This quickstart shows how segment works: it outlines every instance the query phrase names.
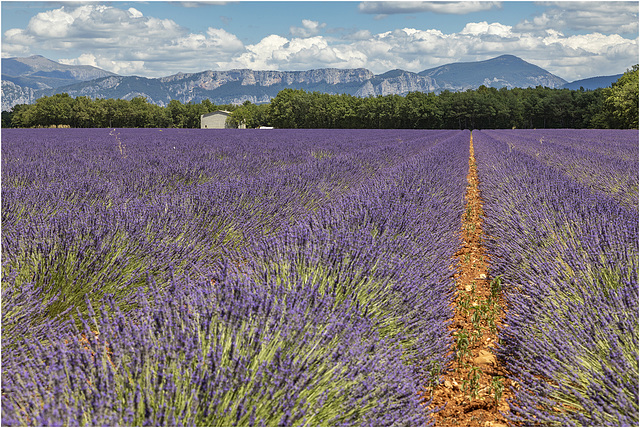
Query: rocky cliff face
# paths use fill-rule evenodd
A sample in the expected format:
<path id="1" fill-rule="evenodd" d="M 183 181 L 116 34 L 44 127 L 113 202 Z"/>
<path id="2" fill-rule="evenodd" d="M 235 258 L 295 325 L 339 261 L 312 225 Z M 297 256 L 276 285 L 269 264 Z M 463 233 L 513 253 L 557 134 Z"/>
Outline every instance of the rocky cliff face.
<path id="1" fill-rule="evenodd" d="M 1 91 L 0 91 L 2 102 L 2 111 L 9 111 L 14 105 L 21 104 L 29 104 L 34 103 L 37 98 L 35 96 L 35 90 L 31 88 L 27 88 L 17 85 L 12 82 L 3 80 L 1 84 Z"/>
<path id="2" fill-rule="evenodd" d="M 433 78 L 424 76 L 401 70 L 396 70 L 377 76 L 370 80 L 371 85 L 365 85 L 358 91 L 357 95 L 365 97 L 367 96 L 390 95 L 396 94 L 405 95 L 411 92 L 434 92 L 440 89 L 438 85 Z"/>
<path id="3" fill-rule="evenodd" d="M 257 71 L 245 69 L 237 69 L 228 71 L 208 71 L 197 73 L 182 73 L 158 79 L 169 87 L 178 87 L 182 85 L 188 89 L 196 87 L 207 90 L 213 90 L 231 82 L 241 82 L 241 86 L 257 86 L 270 87 L 275 85 L 310 84 L 324 83 L 330 85 L 358 82 L 364 82 L 375 77 L 373 73 L 365 69 L 323 69 L 304 71 Z"/>
<path id="4" fill-rule="evenodd" d="M 206 71 L 198 73 L 180 73 L 175 75 L 154 79 L 130 76 L 110 76 L 78 83 L 60 88 L 38 90 L 34 97 L 50 96 L 56 93 L 65 92 L 74 97 L 83 96 L 94 98 L 115 98 L 130 99 L 136 96 L 143 96 L 151 102 L 163 106 L 173 99 L 183 102 L 200 102 L 205 99 L 209 99 L 216 104 L 240 104 L 248 100 L 254 103 L 266 103 L 276 96 L 279 91 L 288 87 L 337 94 L 344 93 L 355 94 L 360 88 L 376 76 L 367 69 L 324 69 L 304 71 L 260 71 L 235 69 L 227 71 Z M 3 109 L 9 109 L 12 105 L 12 99 L 3 99 Z"/>
<path id="5" fill-rule="evenodd" d="M 247 100 L 253 103 L 267 103 L 283 89 L 292 88 L 334 94 L 348 94 L 361 97 L 397 94 L 404 95 L 416 91 L 422 92 L 461 91 L 476 88 L 481 85 L 496 87 L 527 87 L 540 85 L 554 88 L 561 87 L 566 81 L 536 66 L 511 55 L 505 55 L 490 60 L 468 63 L 454 63 L 417 73 L 400 70 L 393 70 L 377 76 L 367 69 L 336 69 L 332 68 L 303 71 L 260 71 L 241 69 L 222 71 L 205 71 L 197 73 L 180 73 L 170 76 L 153 79 L 131 76 L 117 76 L 94 67 L 62 65 L 41 57 L 3 59 L 2 92 L 2 110 L 9 110 L 14 104 L 31 103 L 42 96 L 65 92 L 72 96 L 87 96 L 93 98 L 117 98 L 130 99 L 136 96 L 141 96 L 156 104 L 163 106 L 173 99 L 183 102 L 199 102 L 208 98 L 215 104 L 240 104 Z"/>

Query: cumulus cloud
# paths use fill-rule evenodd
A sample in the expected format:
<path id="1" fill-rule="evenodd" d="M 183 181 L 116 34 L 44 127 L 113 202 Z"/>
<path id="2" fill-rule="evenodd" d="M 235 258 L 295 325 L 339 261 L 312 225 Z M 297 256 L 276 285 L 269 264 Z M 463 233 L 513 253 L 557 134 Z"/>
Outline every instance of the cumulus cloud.
<path id="1" fill-rule="evenodd" d="M 128 9 L 128 11 L 132 18 L 142 18 L 143 16 L 142 12 L 141 12 L 136 9 L 132 7 Z"/>
<path id="2" fill-rule="evenodd" d="M 39 13 L 32 18 L 25 29 L 18 30 L 20 34 L 9 34 L 5 31 L 5 38 L 11 42 L 13 37 L 25 35 L 35 38 L 39 43 L 48 43 L 53 47 L 60 39 L 87 40 L 100 42 L 100 38 L 117 39 L 125 45 L 136 44 L 138 38 L 154 36 L 179 37 L 186 31 L 173 21 L 166 19 L 162 20 L 152 17 L 144 17 L 142 13 L 133 7 L 126 10 L 102 5 L 84 5 L 73 8 L 62 6 L 61 8 Z"/>
<path id="3" fill-rule="evenodd" d="M 68 65 L 87 65 L 97 67 L 99 67 L 96 56 L 92 54 L 83 54 L 78 57 L 71 59 L 59 59 L 57 62 Z"/>
<path id="4" fill-rule="evenodd" d="M 341 44 L 332 46 L 327 39 L 321 36 L 288 39 L 281 36 L 271 35 L 262 39 L 259 43 L 246 46 L 246 52 L 227 64 L 227 68 L 244 68 L 268 70 L 303 70 L 317 68 L 354 68 L 363 67 L 366 63 L 367 57 L 352 46 Z"/>
<path id="5" fill-rule="evenodd" d="M 607 35 L 596 33 L 582 35 L 566 36 L 560 32 L 550 30 L 543 37 L 533 34 L 516 32 L 512 27 L 496 23 L 476 22 L 467 24 L 461 32 L 448 34 L 437 30 L 423 30 L 407 28 L 378 34 L 367 40 L 354 41 L 352 45 L 356 50 L 365 54 L 367 58 L 366 67 L 377 73 L 394 68 L 401 68 L 412 71 L 419 71 L 451 62 L 484 60 L 507 53 L 518 56 L 568 80 L 573 80 L 600 75 L 612 74 L 623 71 L 637 61 L 638 39 L 626 39 L 619 35 Z"/>
<path id="6" fill-rule="evenodd" d="M 548 29 L 553 29 L 563 31 L 581 31 L 585 30 L 604 33 L 638 33 L 638 18 L 639 6 L 638 2 L 596 1 L 566 1 L 564 2 L 542 2 L 538 4 L 550 7 L 540 15 L 530 20 L 524 20 L 515 27 L 518 31 L 544 31 Z"/>
<path id="7" fill-rule="evenodd" d="M 488 35 L 493 35 L 501 37 L 508 37 L 512 35 L 511 26 L 503 25 L 499 23 L 495 23 L 489 24 L 485 21 L 481 22 L 467 24 L 459 34 L 467 34 L 476 36 L 485 34 Z"/>
<path id="8" fill-rule="evenodd" d="M 372 37 L 372 33 L 368 30 L 359 30 L 346 36 L 345 39 L 356 40 L 367 40 L 371 38 Z"/>
<path id="9" fill-rule="evenodd" d="M 79 51 L 79 56 L 72 58 L 67 57 L 60 60 L 70 64 L 90 64 L 121 74 L 132 73 L 155 77 L 162 76 L 180 71 L 192 71 L 215 67 L 221 62 L 229 61 L 235 55 L 244 52 L 244 45 L 236 36 L 223 29 L 209 27 L 204 34 L 190 33 L 172 20 L 147 16 L 133 7 L 124 10 L 117 7 L 93 4 L 86 4 L 75 7 L 64 6 L 35 15 L 24 29 L 11 29 L 4 32 L 2 43 L 2 56 L 30 54 L 33 49 L 64 52 Z M 211 57 L 210 63 L 202 61 Z"/>
<path id="10" fill-rule="evenodd" d="M 75 58 L 67 58 L 59 59 L 58 62 L 69 65 L 89 65 L 113 72 L 117 74 L 126 75 L 145 75 L 148 71 L 144 60 L 137 59 L 117 60 L 110 56 L 87 54 L 83 54 Z"/>
<path id="11" fill-rule="evenodd" d="M 234 35 L 223 29 L 213 28 L 209 27 L 206 33 L 208 37 L 206 39 L 205 45 L 207 49 L 214 47 L 222 52 L 234 53 L 243 50 L 244 46 L 242 42 Z"/>
<path id="12" fill-rule="evenodd" d="M 279 63 L 276 57 L 282 57 L 277 53 L 286 50 L 285 46 L 288 44 L 288 39 L 277 35 L 269 35 L 256 44 L 246 46 L 246 51 L 231 62 L 235 67 L 242 68 L 248 67 L 249 68 L 270 70 L 277 69 Z"/>
<path id="13" fill-rule="evenodd" d="M 326 23 L 319 23 L 318 21 L 314 21 L 306 19 L 302 19 L 302 27 L 290 27 L 290 32 L 292 36 L 297 37 L 309 37 L 314 36 L 319 34 L 322 28 L 326 27 Z"/>
<path id="14" fill-rule="evenodd" d="M 444 14 L 466 14 L 481 11 L 490 10 L 494 8 L 500 8 L 502 2 L 496 1 L 396 1 L 366 1 L 359 4 L 358 8 L 360 12 L 370 14 L 384 15 L 429 12 Z"/>
<path id="15" fill-rule="evenodd" d="M 32 47 L 37 39 L 22 29 L 16 29 L 10 29 L 5 32 L 2 42 L 2 52 L 3 56 L 16 55 L 24 55 L 29 54 Z"/>
<path id="16" fill-rule="evenodd" d="M 332 41 L 321 36 L 305 38 L 289 38 L 273 35 L 266 37 L 256 44 L 247 46 L 247 51 L 227 65 L 240 68 L 283 70 L 300 70 L 323 67 L 350 68 L 364 67 L 378 73 L 398 68 L 416 72 L 450 62 L 483 60 L 506 53 L 513 54 L 542 67 L 568 80 L 574 80 L 595 75 L 612 74 L 612 70 L 623 71 L 632 64 L 628 62 L 635 57 L 638 48 L 636 40 L 630 40 L 617 35 L 605 35 L 598 33 L 576 36 L 566 36 L 559 32 L 550 30 L 542 37 L 534 34 L 518 33 L 510 26 L 497 23 L 473 22 L 467 24 L 461 32 L 448 34 L 436 29 L 423 30 L 412 28 L 407 28 L 375 34 L 367 33 L 356 33 L 341 41 Z"/>

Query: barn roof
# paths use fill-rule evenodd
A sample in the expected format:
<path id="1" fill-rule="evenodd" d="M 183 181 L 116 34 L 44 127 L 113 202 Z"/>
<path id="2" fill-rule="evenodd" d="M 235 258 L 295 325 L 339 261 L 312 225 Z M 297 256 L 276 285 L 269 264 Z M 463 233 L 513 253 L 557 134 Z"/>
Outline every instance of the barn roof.
<path id="1" fill-rule="evenodd" d="M 201 115 L 201 117 L 206 117 L 215 115 L 220 114 L 228 115 L 232 113 L 231 112 L 224 110 L 217 110 L 212 112 L 211 112 Z"/>

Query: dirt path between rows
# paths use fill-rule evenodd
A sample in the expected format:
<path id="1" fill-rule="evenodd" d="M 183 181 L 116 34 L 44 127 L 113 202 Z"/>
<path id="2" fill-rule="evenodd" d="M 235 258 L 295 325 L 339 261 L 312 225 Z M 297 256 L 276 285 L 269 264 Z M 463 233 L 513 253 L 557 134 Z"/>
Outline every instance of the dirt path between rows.
<path id="1" fill-rule="evenodd" d="M 456 254 L 456 271 L 454 275 L 457 291 L 453 304 L 454 316 L 450 329 L 454 340 L 453 361 L 443 374 L 443 381 L 439 386 L 429 390 L 425 398 L 432 399 L 431 408 L 443 408 L 434 415 L 435 426 L 469 426 L 486 427 L 507 426 L 507 419 L 501 414 L 510 412 L 507 399 L 511 398 L 509 389 L 512 385 L 496 358 L 493 348 L 497 345 L 497 331 L 501 326 L 504 304 L 501 296 L 500 279 L 488 278 L 489 257 L 484 246 L 482 224 L 483 210 L 473 146 L 473 137 L 471 137 L 468 182 L 466 197 L 467 204 L 462 220 L 462 246 Z"/>

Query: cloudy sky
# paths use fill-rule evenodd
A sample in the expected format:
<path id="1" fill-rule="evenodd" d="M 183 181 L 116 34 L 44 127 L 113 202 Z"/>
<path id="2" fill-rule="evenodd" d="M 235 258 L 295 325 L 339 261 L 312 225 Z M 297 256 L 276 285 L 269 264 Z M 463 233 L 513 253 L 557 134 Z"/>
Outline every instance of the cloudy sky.
<path id="1" fill-rule="evenodd" d="M 553 2 L 498 1 L 360 2 L 333 1 L 315 2 L 299 1 L 157 2 L 75 2 L 1 1 L 2 57 L 17 57 L 38 54 L 62 63 L 92 65 L 120 74 L 158 77 L 183 72 L 245 68 L 257 70 L 303 70 L 328 67 L 343 68 L 364 67 L 378 74 L 397 68 L 416 72 L 452 62 L 482 60 L 505 54 L 516 55 L 569 81 L 595 76 L 621 73 L 638 62 L 638 2 L 585 1 Z"/>

